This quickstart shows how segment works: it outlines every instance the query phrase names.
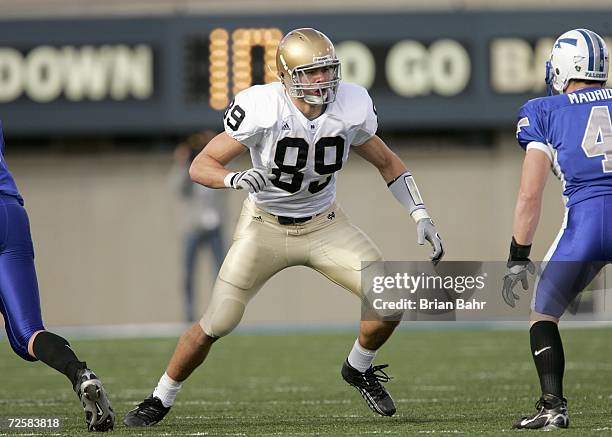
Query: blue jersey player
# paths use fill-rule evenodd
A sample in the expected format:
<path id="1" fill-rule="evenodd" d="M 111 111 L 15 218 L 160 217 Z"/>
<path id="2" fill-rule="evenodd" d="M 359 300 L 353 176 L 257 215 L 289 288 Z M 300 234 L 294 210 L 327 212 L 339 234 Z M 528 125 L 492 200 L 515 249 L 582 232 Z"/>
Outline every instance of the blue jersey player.
<path id="1" fill-rule="evenodd" d="M 566 201 L 566 215 L 561 231 L 544 259 L 545 267 L 536 285 L 531 307 L 530 324 L 531 351 L 539 377 L 542 395 L 536 405 L 537 413 L 514 422 L 514 428 L 568 428 L 567 402 L 563 395 L 564 353 L 557 323 L 571 301 L 586 287 L 605 263 L 612 259 L 612 89 L 604 87 L 608 74 L 608 51 L 602 38 L 591 30 L 577 29 L 562 34 L 555 42 L 547 66 L 546 81 L 549 87 L 549 96 L 528 101 L 520 110 L 517 127 L 518 143 L 526 150 L 517 202 L 514 214 L 513 234 L 507 273 L 504 280 L 503 297 L 511 307 L 518 297 L 512 289 L 520 281 L 526 290 L 528 271 L 533 273 L 534 267 L 529 260 L 530 248 L 539 219 L 543 191 L 550 168 L 563 182 Z"/>
<path id="2" fill-rule="evenodd" d="M 0 123 L 0 311 L 3 316 L 8 340 L 15 353 L 27 361 L 39 360 L 67 376 L 70 380 L 85 410 L 87 424 L 89 431 L 108 431 L 114 427 L 114 414 L 100 380 L 87 368 L 86 363 L 79 360 L 64 338 L 45 330 L 42 322 L 38 287 L 34 263 L 34 255 L 27 213 L 23 206 L 23 200 L 9 171 L 4 160 L 4 142 L 2 128 Z"/>

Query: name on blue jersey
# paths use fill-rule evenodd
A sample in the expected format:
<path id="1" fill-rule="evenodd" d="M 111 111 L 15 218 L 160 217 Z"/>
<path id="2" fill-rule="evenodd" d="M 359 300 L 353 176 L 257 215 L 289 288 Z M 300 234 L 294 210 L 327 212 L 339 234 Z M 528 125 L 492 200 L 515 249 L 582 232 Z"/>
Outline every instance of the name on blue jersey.
<path id="1" fill-rule="evenodd" d="M 592 102 L 602 100 L 612 99 L 612 89 L 606 88 L 593 91 L 589 91 L 578 94 L 573 93 L 567 94 L 569 98 L 571 104 L 575 104 Z"/>

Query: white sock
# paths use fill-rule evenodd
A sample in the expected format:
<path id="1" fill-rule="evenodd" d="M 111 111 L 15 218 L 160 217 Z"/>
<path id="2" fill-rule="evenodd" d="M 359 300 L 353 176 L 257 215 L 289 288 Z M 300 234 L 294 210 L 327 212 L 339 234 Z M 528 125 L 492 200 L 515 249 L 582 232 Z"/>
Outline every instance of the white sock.
<path id="1" fill-rule="evenodd" d="M 158 397 L 161 401 L 164 407 L 170 407 L 173 405 L 177 395 L 182 386 L 182 383 L 176 381 L 171 378 L 165 372 L 160 379 L 157 386 L 154 391 L 153 394 L 154 397 Z"/>
<path id="2" fill-rule="evenodd" d="M 360 371 L 360 372 L 364 372 L 371 367 L 373 361 L 376 355 L 377 351 L 365 349 L 359 344 L 359 340 L 357 339 L 354 344 L 352 349 L 348 356 L 348 363 L 354 368 Z"/>

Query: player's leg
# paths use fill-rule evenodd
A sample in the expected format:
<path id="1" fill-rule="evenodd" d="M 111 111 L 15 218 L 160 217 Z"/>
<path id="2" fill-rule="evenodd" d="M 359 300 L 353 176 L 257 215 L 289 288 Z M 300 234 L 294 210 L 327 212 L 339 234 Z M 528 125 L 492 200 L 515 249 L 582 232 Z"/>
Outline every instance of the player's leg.
<path id="1" fill-rule="evenodd" d="M 115 415 L 103 384 L 94 372 L 88 368 L 86 363 L 80 361 L 66 339 L 49 331 L 38 331 L 32 337 L 29 342 L 30 353 L 44 363 L 64 374 L 70 379 L 73 388 L 80 400 L 85 412 L 87 426 L 90 431 L 97 431 L 104 432 L 114 429 Z"/>
<path id="2" fill-rule="evenodd" d="M 45 330 L 42 322 L 38 287 L 33 257 L 33 251 L 26 211 L 16 202 L 4 200 L 0 197 L 0 235 L 6 236 L 0 243 L 0 311 L 3 315 L 8 338 L 12 348 L 22 358 L 29 361 L 39 360 L 67 376 L 84 405 L 88 429 L 96 431 L 104 431 L 114 428 L 114 414 L 100 381 L 87 367 L 85 362 L 80 361 L 65 339 Z"/>
<path id="3" fill-rule="evenodd" d="M 270 277 L 287 266 L 286 258 L 284 252 L 286 234 L 267 221 L 254 221 L 254 217 L 262 214 L 253 214 L 253 205 L 246 203 L 235 233 L 234 242 L 229 250 L 214 286 L 210 303 L 201 320 L 190 327 L 181 337 L 166 369 L 153 393 L 134 409 L 129 412 L 124 419 L 126 426 L 151 426 L 163 419 L 172 406 L 183 383 L 195 369 L 203 363 L 215 341 L 231 332 L 239 323 L 250 300 Z"/>
<path id="4" fill-rule="evenodd" d="M 540 382 L 541 396 L 537 404 L 537 413 L 523 417 L 514 423 L 515 428 L 566 428 L 569 424 L 566 400 L 563 393 L 563 381 L 565 362 L 563 346 L 558 327 L 559 319 L 572 301 L 592 280 L 603 266 L 601 213 L 604 202 L 604 197 L 588 200 L 572 207 L 568 215 L 567 224 L 561 231 L 544 259 L 545 267 L 535 287 L 530 318 L 530 344 L 531 352 Z"/>
<path id="5" fill-rule="evenodd" d="M 514 422 L 513 427 L 521 429 L 536 429 L 567 428 L 569 424 L 569 418 L 567 410 L 567 401 L 563 396 L 562 386 L 565 363 L 563 347 L 558 327 L 559 318 L 533 311 L 530 316 L 530 345 L 532 357 L 539 377 L 541 389 L 541 395 L 536 404 L 536 413 L 524 416 Z"/>
<path id="6" fill-rule="evenodd" d="M 311 225 L 314 230 L 309 235 L 313 243 L 308 265 L 362 299 L 361 279 L 362 270 L 369 262 L 382 261 L 382 255 L 374 243 L 359 229 L 351 223 L 341 209 L 334 204 L 333 211 L 324 213 L 317 217 Z M 359 335 L 342 367 L 342 376 L 351 385 L 357 388 L 371 409 L 376 413 L 387 416 L 393 415 L 396 410 L 393 400 L 381 383 L 389 380 L 383 369 L 388 365 L 374 366 L 372 364 L 378 350 L 389 339 L 399 321 L 369 320 L 361 320 Z"/>
<path id="7" fill-rule="evenodd" d="M 243 289 L 219 277 L 214 285 L 211 301 L 207 310 L 201 320 L 190 327 L 180 338 L 174 353 L 166 369 L 166 374 L 171 380 L 180 383 L 188 378 L 191 374 L 205 359 L 213 343 L 220 338 L 229 334 L 239 323 L 242 318 L 246 306 L 250 300 L 260 289 L 263 283 L 259 283 L 248 289 Z M 174 398 L 166 400 L 162 389 L 156 394 L 165 401 L 166 406 L 175 400 Z M 228 262 L 236 262 L 235 258 L 228 255 Z M 273 271 L 270 276 L 277 272 Z"/>

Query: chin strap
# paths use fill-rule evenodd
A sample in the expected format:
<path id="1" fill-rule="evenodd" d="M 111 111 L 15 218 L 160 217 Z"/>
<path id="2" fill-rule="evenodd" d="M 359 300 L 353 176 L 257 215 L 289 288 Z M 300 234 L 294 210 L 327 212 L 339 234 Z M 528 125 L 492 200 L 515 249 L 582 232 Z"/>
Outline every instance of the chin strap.
<path id="1" fill-rule="evenodd" d="M 324 96 L 308 95 L 304 95 L 303 98 L 304 102 L 305 102 L 312 105 L 323 105 L 324 103 Z"/>

